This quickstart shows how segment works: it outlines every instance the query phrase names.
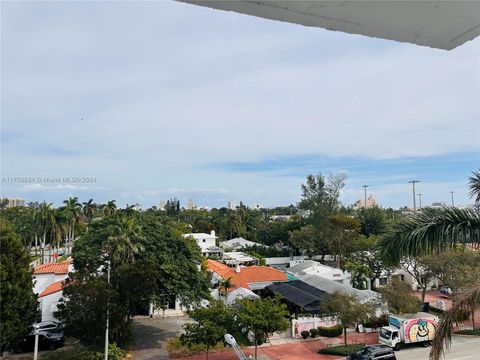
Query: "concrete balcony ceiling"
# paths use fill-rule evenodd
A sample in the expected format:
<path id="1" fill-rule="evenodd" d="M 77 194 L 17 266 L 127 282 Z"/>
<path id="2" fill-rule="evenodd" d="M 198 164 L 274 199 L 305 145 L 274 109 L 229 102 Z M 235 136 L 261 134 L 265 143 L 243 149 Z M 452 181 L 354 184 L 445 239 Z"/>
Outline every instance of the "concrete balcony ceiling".
<path id="1" fill-rule="evenodd" d="M 188 3 L 221 10 L 232 11 L 264 18 L 314 27 L 318 27 L 330 30 L 411 43 L 423 46 L 451 50 L 480 35 L 480 1 L 395 1 L 391 0 L 375 1 L 315 1 L 261 0 L 257 1 L 241 0 L 230 1 L 220 0 L 178 0 Z"/>

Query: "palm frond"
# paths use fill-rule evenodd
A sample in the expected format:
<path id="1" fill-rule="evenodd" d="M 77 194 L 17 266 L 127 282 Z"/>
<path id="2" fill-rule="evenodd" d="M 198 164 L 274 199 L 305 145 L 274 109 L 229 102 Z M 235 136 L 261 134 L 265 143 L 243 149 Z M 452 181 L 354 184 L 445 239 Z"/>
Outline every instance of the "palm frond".
<path id="1" fill-rule="evenodd" d="M 463 209 L 452 207 L 443 207 L 441 208 L 425 208 L 404 219 L 395 225 L 392 231 L 386 236 L 382 242 L 382 249 L 384 254 L 396 260 L 405 255 L 422 256 L 420 255 L 435 254 L 450 248 L 454 248 L 459 244 L 476 244 L 480 243 L 480 212 L 476 209 L 467 208 Z"/>
<path id="2" fill-rule="evenodd" d="M 437 328 L 435 338 L 432 344 L 432 349 L 430 353 L 430 360 L 439 360 L 440 358 L 450 346 L 453 329 L 453 326 L 457 323 L 457 319 L 461 318 L 464 313 L 480 307 L 480 283 L 476 283 L 471 289 L 460 294 L 455 300 L 451 308 L 443 313 L 441 319 Z"/>
<path id="3" fill-rule="evenodd" d="M 472 171 L 472 175 L 469 179 L 469 193 L 472 198 L 474 198 L 475 203 L 480 206 L 480 170 L 478 171 Z"/>

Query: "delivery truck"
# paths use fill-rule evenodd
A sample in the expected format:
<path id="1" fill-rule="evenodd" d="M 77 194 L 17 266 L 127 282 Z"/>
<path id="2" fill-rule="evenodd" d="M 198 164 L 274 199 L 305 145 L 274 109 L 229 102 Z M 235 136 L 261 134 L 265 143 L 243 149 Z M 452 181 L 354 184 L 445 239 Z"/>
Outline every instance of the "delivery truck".
<path id="1" fill-rule="evenodd" d="M 420 312 L 421 313 L 398 316 L 399 315 L 390 315 L 388 318 L 388 326 L 385 326 L 380 329 L 379 338 L 380 343 L 391 347 L 395 350 L 399 350 L 406 344 L 412 344 L 416 343 L 424 346 L 428 346 L 434 338 L 436 329 L 438 322 L 438 317 L 432 314 Z"/>

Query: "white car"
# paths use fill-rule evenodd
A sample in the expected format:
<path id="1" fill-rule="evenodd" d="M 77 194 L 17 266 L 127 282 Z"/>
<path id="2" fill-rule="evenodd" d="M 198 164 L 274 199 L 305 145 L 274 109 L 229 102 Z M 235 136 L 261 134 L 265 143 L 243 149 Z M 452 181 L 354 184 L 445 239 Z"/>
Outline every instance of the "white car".
<path id="1" fill-rule="evenodd" d="M 446 286 L 442 286 L 440 290 L 440 293 L 443 294 L 448 295 L 452 295 L 452 291 L 450 287 Z"/>

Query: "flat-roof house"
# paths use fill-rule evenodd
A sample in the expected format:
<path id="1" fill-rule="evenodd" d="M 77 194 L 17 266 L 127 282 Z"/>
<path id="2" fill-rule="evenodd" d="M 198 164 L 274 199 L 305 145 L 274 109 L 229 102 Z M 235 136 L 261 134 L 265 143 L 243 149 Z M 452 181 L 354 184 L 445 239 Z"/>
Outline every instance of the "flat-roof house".
<path id="1" fill-rule="evenodd" d="M 205 256 L 216 255 L 221 257 L 224 250 L 216 246 L 216 241 L 217 237 L 215 235 L 215 231 L 212 230 L 210 234 L 204 233 L 192 233 L 182 234 L 185 238 L 189 237 L 193 238 L 201 249 L 202 255 Z"/>

